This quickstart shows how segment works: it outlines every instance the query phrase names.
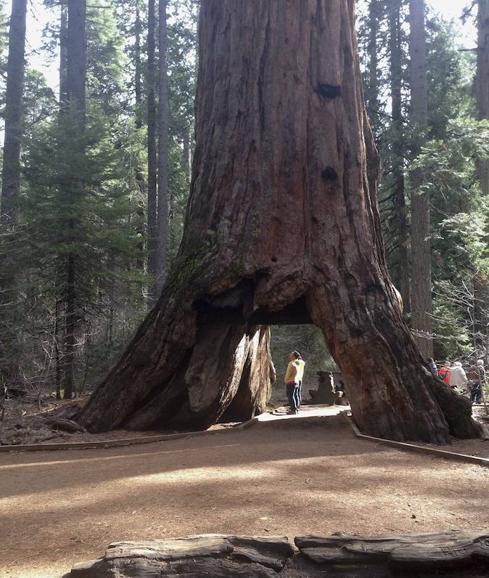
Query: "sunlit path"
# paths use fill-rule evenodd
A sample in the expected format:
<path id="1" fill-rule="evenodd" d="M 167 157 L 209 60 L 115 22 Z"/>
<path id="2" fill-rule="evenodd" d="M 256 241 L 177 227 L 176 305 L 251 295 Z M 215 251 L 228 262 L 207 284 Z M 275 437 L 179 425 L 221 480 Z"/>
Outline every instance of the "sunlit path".
<path id="1" fill-rule="evenodd" d="M 58 578 L 76 562 L 97 557 L 109 542 L 121 540 L 143 540 L 199 533 L 276 534 L 293 536 L 306 533 L 329 534 L 337 531 L 365 533 L 439 531 L 452 528 L 484 527 L 488 525 L 489 472 L 476 466 L 449 463 L 435 458 L 407 454 L 355 439 L 342 418 L 322 417 L 278 419 L 268 416 L 266 421 L 244 431 L 123 449 L 8 455 L 0 456 L 1 517 L 0 552 L 0 575 L 12 578 Z M 317 413 L 335 410 L 317 409 Z M 477 492 L 466 491 L 476 486 Z"/>

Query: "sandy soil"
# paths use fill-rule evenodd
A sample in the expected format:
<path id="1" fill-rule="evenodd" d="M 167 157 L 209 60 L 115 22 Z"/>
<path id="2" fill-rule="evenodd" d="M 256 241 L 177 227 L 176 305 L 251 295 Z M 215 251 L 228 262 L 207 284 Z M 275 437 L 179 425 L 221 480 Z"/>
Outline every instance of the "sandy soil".
<path id="1" fill-rule="evenodd" d="M 96 558 L 110 542 L 120 540 L 151 539 L 211 532 L 266 535 L 330 534 L 337 531 L 376 534 L 387 532 L 425 532 L 461 528 L 484 528 L 489 526 L 489 470 L 475 465 L 458 464 L 432 457 L 404 453 L 366 441 L 357 440 L 339 418 L 295 418 L 283 421 L 265 422 L 244 431 L 232 431 L 190 439 L 120 449 L 0 455 L 0 576 L 12 578 L 58 578 L 76 562 Z"/>

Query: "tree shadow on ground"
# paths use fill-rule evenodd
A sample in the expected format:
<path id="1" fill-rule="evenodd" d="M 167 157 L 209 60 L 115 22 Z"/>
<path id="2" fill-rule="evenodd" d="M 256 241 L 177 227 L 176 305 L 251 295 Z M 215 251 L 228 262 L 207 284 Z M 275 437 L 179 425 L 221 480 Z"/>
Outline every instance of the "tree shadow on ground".
<path id="1" fill-rule="evenodd" d="M 339 423 L 307 427 L 303 422 L 290 420 L 287 424 L 258 426 L 245 431 L 173 441 L 163 444 L 114 450 L 7 456 L 2 456 L 0 471 L 3 498 L 0 510 L 3 521 L 0 537 L 2 564 L 20 564 L 27 558 L 48 566 L 57 555 L 73 562 L 99 555 L 110 541 L 157 539 L 199 533 L 278 534 L 331 533 L 337 531 L 370 533 L 435 531 L 455 527 L 484 526 L 489 522 L 485 507 L 489 498 L 487 472 L 476 466 L 448 462 L 433 457 L 408 454 L 355 438 L 348 427 Z"/>

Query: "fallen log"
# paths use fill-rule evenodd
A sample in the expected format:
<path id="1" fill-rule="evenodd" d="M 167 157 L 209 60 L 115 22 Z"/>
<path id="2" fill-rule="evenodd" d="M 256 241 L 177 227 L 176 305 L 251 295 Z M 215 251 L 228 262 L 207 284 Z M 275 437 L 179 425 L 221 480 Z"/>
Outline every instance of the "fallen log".
<path id="1" fill-rule="evenodd" d="M 64 431 L 70 433 L 85 433 L 88 431 L 78 423 L 70 419 L 55 416 L 51 416 L 46 419 L 46 423 L 53 429 Z"/>
<path id="2" fill-rule="evenodd" d="M 307 536 L 295 538 L 296 550 L 285 537 L 248 537 L 208 535 L 156 542 L 125 542 L 111 544 L 102 558 L 91 562 L 76 565 L 66 578 L 160 578 L 171 577 L 200 578 L 207 575 L 216 578 L 276 578 L 333 577 L 342 578 L 392 578 L 402 576 L 414 578 L 449 577 L 487 578 L 489 574 L 489 533 L 452 531 L 438 534 L 386 536 L 372 538 L 337 534 L 330 537 Z"/>

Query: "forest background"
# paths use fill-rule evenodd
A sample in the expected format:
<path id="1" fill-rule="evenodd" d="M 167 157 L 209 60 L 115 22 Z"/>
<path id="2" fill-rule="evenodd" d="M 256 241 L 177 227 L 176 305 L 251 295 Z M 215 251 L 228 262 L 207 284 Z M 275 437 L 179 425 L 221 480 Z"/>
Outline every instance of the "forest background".
<path id="1" fill-rule="evenodd" d="M 63 104 L 70 90 L 66 59 L 76 40 L 68 25 L 68 2 L 14 0 L 14 4 L 27 6 L 26 66 L 22 100 L 21 155 L 12 212 L 2 199 L 2 227 L 0 231 L 0 369 L 2 381 L 10 386 L 71 397 L 96 385 L 122 351 L 156 297 L 178 249 L 191 182 L 196 72 L 198 0 L 187 0 L 91 0 L 83 17 L 87 32 L 83 133 L 78 130 L 79 119 Z M 362 0 L 358 2 L 358 30 L 367 106 L 383 164 L 383 178 L 379 196 L 387 257 L 392 278 L 402 294 L 407 322 L 412 322 L 411 293 L 427 276 L 425 264 L 416 261 L 412 199 L 428 199 L 431 230 L 430 274 L 432 308 L 428 325 L 414 334 L 433 344 L 435 358 L 460 359 L 468 364 L 489 353 L 489 317 L 488 190 L 483 178 L 489 147 L 489 112 L 480 105 L 489 89 L 481 80 L 481 56 L 489 47 L 481 42 L 481 17 L 488 8 L 488 1 L 427 2 L 426 33 L 427 50 L 428 122 L 422 134 L 414 128 L 411 100 L 409 1 Z M 319 331 L 311 326 L 273 328 L 273 356 L 280 374 L 289 350 L 298 348 L 308 360 L 309 374 L 334 367 Z M 3 123 L 9 123 L 6 95 L 9 19 L 8 6 L 0 6 L 0 107 Z M 424 181 L 418 186 L 413 177 L 421 172 Z M 6 190 L 5 169 L 2 173 L 2 190 Z"/>

